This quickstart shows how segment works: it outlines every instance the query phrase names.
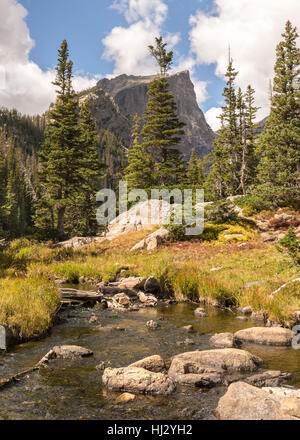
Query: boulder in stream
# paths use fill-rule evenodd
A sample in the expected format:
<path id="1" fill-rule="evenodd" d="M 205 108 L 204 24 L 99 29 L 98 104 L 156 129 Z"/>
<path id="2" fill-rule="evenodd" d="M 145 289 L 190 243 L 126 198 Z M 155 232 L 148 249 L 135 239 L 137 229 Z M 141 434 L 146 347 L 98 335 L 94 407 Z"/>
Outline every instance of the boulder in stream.
<path id="1" fill-rule="evenodd" d="M 198 307 L 200 308 L 197 308 L 194 312 L 195 316 L 200 318 L 204 318 L 208 316 L 206 312 L 205 313 L 205 309 Z"/>
<path id="2" fill-rule="evenodd" d="M 244 380 L 249 384 L 258 387 L 277 387 L 287 382 L 293 378 L 293 375 L 289 373 L 285 373 L 280 371 L 275 371 L 269 370 L 262 373 L 256 374 L 248 377 Z"/>
<path id="3" fill-rule="evenodd" d="M 56 346 L 51 349 L 40 361 L 38 364 L 40 366 L 47 363 L 51 360 L 58 359 L 72 359 L 88 357 L 93 355 L 92 351 L 86 348 L 78 346 L 72 346 L 67 345 L 63 346 Z"/>
<path id="4" fill-rule="evenodd" d="M 145 306 L 150 307 L 154 307 L 156 306 L 158 302 L 157 298 L 153 295 L 149 294 L 145 294 L 143 291 L 137 293 L 140 302 Z"/>
<path id="5" fill-rule="evenodd" d="M 102 379 L 103 384 L 110 389 L 133 393 L 134 394 L 143 394 L 166 395 L 172 394 L 176 388 L 174 381 L 166 374 L 158 372 L 152 372 L 143 368 L 128 366 L 130 367 L 116 368 L 109 368 L 105 369 Z"/>
<path id="6" fill-rule="evenodd" d="M 216 411 L 217 417 L 222 420 L 300 420 L 300 390 L 291 390 L 284 388 L 259 388 L 248 384 L 244 382 L 236 382 L 230 385 L 225 395 L 219 401 Z"/>
<path id="7" fill-rule="evenodd" d="M 246 351 L 232 348 L 226 348 L 224 349 L 220 349 L 200 351 L 188 352 L 177 355 L 173 358 L 168 374 L 172 377 L 182 381 L 182 378 L 178 375 L 192 374 L 196 375 L 206 373 L 224 374 L 225 372 L 250 371 L 254 371 L 263 364 L 263 361 L 258 357 Z"/>
<path id="8" fill-rule="evenodd" d="M 218 348 L 233 348 L 238 346 L 239 345 L 235 339 L 234 335 L 232 333 L 226 332 L 228 333 L 220 333 L 216 334 L 210 338 L 210 344 L 215 347 Z"/>
<path id="9" fill-rule="evenodd" d="M 158 329 L 159 327 L 160 329 L 160 324 L 158 322 L 151 320 L 146 323 L 147 328 L 154 330 Z"/>
<path id="10" fill-rule="evenodd" d="M 144 287 L 145 292 L 154 293 L 156 293 L 160 291 L 160 285 L 158 280 L 154 277 L 149 277 L 146 281 Z"/>
<path id="11" fill-rule="evenodd" d="M 253 327 L 236 332 L 234 335 L 237 340 L 243 343 L 252 343 L 265 345 L 280 346 L 290 346 L 293 339 L 295 335 L 291 330 L 279 327 Z"/>

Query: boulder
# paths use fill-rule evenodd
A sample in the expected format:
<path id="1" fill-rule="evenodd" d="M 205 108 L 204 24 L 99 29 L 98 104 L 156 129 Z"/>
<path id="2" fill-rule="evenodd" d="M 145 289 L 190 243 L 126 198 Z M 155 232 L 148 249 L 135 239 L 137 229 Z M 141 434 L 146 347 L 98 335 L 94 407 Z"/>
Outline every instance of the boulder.
<path id="1" fill-rule="evenodd" d="M 252 320 L 255 321 L 267 322 L 267 313 L 263 312 L 252 312 L 251 317 Z"/>
<path id="2" fill-rule="evenodd" d="M 96 323 L 100 320 L 99 319 L 97 316 L 93 315 L 92 315 L 89 320 L 89 323 L 92 324 Z"/>
<path id="3" fill-rule="evenodd" d="M 242 321 L 246 321 L 249 319 L 245 316 L 237 316 L 236 315 L 235 320 Z"/>
<path id="4" fill-rule="evenodd" d="M 217 417 L 222 420 L 300 420 L 300 390 L 296 390 L 283 388 L 259 388 L 244 382 L 235 382 L 229 386 L 227 393 L 220 399 L 216 411 Z"/>
<path id="5" fill-rule="evenodd" d="M 283 420 L 300 420 L 300 398 L 290 397 L 286 397 L 281 400 L 280 413 L 280 419 Z"/>
<path id="6" fill-rule="evenodd" d="M 130 365 L 130 367 L 134 367 L 143 368 L 149 371 L 157 373 L 160 372 L 166 372 L 167 370 L 166 365 L 163 359 L 159 355 L 155 355 L 143 359 L 134 363 Z"/>
<path id="7" fill-rule="evenodd" d="M 274 398 L 268 393 L 259 388 L 255 387 L 244 382 L 235 382 L 230 385 L 225 395 L 219 400 L 216 412 L 217 417 L 222 420 L 278 420 L 280 413 L 280 405 L 279 400 Z"/>
<path id="8" fill-rule="evenodd" d="M 154 307 L 157 305 L 158 301 L 156 297 L 154 295 L 146 294 L 143 292 L 138 292 L 138 295 L 137 293 L 140 302 L 144 304 L 146 306 L 150 307 Z"/>
<path id="9" fill-rule="evenodd" d="M 245 383 L 246 382 L 251 385 L 258 387 L 277 387 L 282 385 L 282 384 L 287 382 L 293 378 L 293 375 L 289 373 L 284 373 L 280 371 L 275 371 L 269 370 L 262 373 L 253 375 L 245 379 Z"/>
<path id="10" fill-rule="evenodd" d="M 265 345 L 282 346 L 290 346 L 293 339 L 295 335 L 291 330 L 279 327 L 270 327 L 272 328 L 264 327 L 254 327 L 247 329 L 241 330 L 235 333 L 235 338 L 239 341 L 243 343 L 252 343 Z"/>
<path id="11" fill-rule="evenodd" d="M 189 325 L 181 327 L 182 330 L 188 332 L 188 333 L 192 333 L 194 330 L 194 329 L 192 325 Z"/>
<path id="12" fill-rule="evenodd" d="M 17 338 L 14 337 L 11 331 L 8 327 L 1 325 L 0 326 L 0 351 L 5 350 L 6 350 L 12 345 L 17 342 Z"/>
<path id="13" fill-rule="evenodd" d="M 145 292 L 155 293 L 160 291 L 160 285 L 158 280 L 154 277 L 149 277 L 146 281 L 144 287 Z"/>
<path id="14" fill-rule="evenodd" d="M 204 318 L 208 316 L 206 312 L 205 313 L 205 309 L 198 307 L 200 308 L 197 308 L 194 312 L 195 316 L 197 317 Z"/>
<path id="15" fill-rule="evenodd" d="M 116 399 L 116 403 L 127 403 L 136 399 L 136 396 L 134 394 L 128 393 L 123 393 Z"/>
<path id="16" fill-rule="evenodd" d="M 135 394 L 139 393 L 143 394 L 166 395 L 172 394 L 176 388 L 174 381 L 167 375 L 162 373 L 157 373 L 149 371 L 143 368 L 134 367 L 117 368 L 108 368 L 103 371 L 102 383 L 110 389 L 129 392 Z"/>
<path id="17" fill-rule="evenodd" d="M 238 345 L 232 333 L 218 333 L 220 334 L 216 334 L 210 338 L 210 344 L 215 347 L 218 348 L 233 348 L 237 346 Z"/>
<path id="18" fill-rule="evenodd" d="M 155 250 L 158 246 L 160 244 L 167 240 L 170 236 L 170 232 L 166 229 L 164 228 L 160 228 L 138 243 L 130 250 L 135 251 L 140 250 L 146 248 L 148 249 L 146 250 Z"/>
<path id="19" fill-rule="evenodd" d="M 242 314 L 245 315 L 250 315 L 252 314 L 252 310 L 251 306 L 245 306 L 247 307 L 243 307 L 242 310 Z"/>
<path id="20" fill-rule="evenodd" d="M 154 329 L 154 330 L 159 328 L 160 326 L 160 324 L 155 321 L 151 320 L 147 322 L 146 325 L 149 329 Z"/>
<path id="21" fill-rule="evenodd" d="M 178 346 L 187 345 L 195 345 L 195 341 L 192 339 L 188 338 L 183 341 L 179 341 L 176 343 Z"/>
<path id="22" fill-rule="evenodd" d="M 246 351 L 232 348 L 227 348 L 225 349 L 220 349 L 190 352 L 179 354 L 173 358 L 169 371 L 169 375 L 174 377 L 179 374 L 194 373 L 196 374 L 210 372 L 217 373 L 221 373 L 225 371 L 229 371 L 233 372 L 238 371 L 254 371 L 264 363 L 259 357 L 253 355 Z M 209 366 L 209 371 L 206 370 Z"/>
<path id="23" fill-rule="evenodd" d="M 131 305 L 131 301 L 129 297 L 124 293 L 120 293 L 113 296 L 112 301 L 110 304 L 112 308 L 119 309 L 126 309 Z"/>
<path id="24" fill-rule="evenodd" d="M 37 365 L 42 365 L 47 363 L 51 360 L 56 359 L 72 359 L 88 357 L 93 355 L 92 351 L 86 348 L 78 346 L 71 346 L 65 345 L 67 346 L 56 346 L 51 349 L 40 361 Z"/>

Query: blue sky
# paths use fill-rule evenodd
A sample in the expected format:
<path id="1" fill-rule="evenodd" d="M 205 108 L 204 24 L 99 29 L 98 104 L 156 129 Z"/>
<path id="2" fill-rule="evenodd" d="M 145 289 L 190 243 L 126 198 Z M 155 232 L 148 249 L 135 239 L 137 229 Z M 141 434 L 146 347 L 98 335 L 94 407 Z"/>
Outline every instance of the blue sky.
<path id="1" fill-rule="evenodd" d="M 57 50 L 64 37 L 68 41 L 75 71 L 81 73 L 85 73 L 91 76 L 98 75 L 105 76 L 112 73 L 114 69 L 113 61 L 106 60 L 103 56 L 104 48 L 102 41 L 114 27 L 128 25 L 124 15 L 111 8 L 113 2 L 109 0 L 50 0 L 20 0 L 20 2 L 28 11 L 26 22 L 29 28 L 31 37 L 36 43 L 30 53 L 30 59 L 36 63 L 44 70 L 55 67 L 57 56 Z M 213 2 L 209 0 L 165 0 L 168 7 L 168 15 L 162 29 L 163 33 L 181 33 L 181 38 L 175 48 L 175 65 L 181 56 L 187 55 L 190 49 L 189 38 L 189 18 L 199 9 L 207 12 L 213 8 Z M 224 84 L 223 80 L 214 75 L 215 64 L 198 66 L 195 69 L 195 76 L 198 80 L 208 82 L 207 87 L 208 99 L 201 103 L 201 108 L 205 111 L 220 102 Z"/>
<path id="2" fill-rule="evenodd" d="M 228 46 L 230 45 L 235 67 L 239 72 L 235 85 L 245 90 L 250 83 L 256 91 L 256 105 L 260 107 L 258 119 L 265 117 L 269 111 L 269 82 L 273 77 L 275 58 L 275 50 L 288 19 L 300 30 L 300 0 L 84 0 L 0 0 L 0 105 L 10 108 L 16 108 L 23 113 L 35 114 L 44 112 L 55 98 L 55 92 L 52 82 L 55 76 L 55 67 L 57 60 L 57 51 L 63 39 L 68 39 L 71 57 L 74 63 L 74 86 L 76 90 L 85 89 L 95 84 L 98 79 L 124 74 L 146 75 L 156 73 L 157 69 L 146 46 L 153 43 L 155 36 L 162 34 L 174 52 L 174 71 L 190 70 L 200 108 L 204 111 L 207 120 L 214 130 L 218 129 L 219 119 L 223 99 L 224 75 L 228 62 Z"/>

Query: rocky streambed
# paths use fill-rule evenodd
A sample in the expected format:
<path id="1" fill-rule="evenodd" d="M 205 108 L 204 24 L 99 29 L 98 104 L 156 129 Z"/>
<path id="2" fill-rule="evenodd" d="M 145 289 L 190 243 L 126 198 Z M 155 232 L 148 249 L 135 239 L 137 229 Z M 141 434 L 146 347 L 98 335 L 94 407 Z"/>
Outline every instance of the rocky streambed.
<path id="1" fill-rule="evenodd" d="M 108 301 L 106 310 L 100 303 L 94 307 L 65 306 L 50 336 L 43 340 L 15 346 L 8 353 L 0 355 L 0 380 L 31 367 L 44 358 L 42 367 L 24 375 L 16 383 L 0 390 L 0 418 L 5 419 L 206 419 L 238 417 L 227 409 L 236 405 L 237 395 L 247 393 L 254 409 L 262 399 L 278 411 L 274 413 L 278 419 L 283 411 L 295 413 L 294 406 L 300 400 L 284 402 L 286 409 L 281 409 L 279 400 L 262 393 L 271 393 L 263 388 L 286 383 L 300 389 L 300 350 L 294 350 L 287 342 L 291 336 L 280 332 L 276 335 L 277 345 L 253 344 L 259 330 L 241 332 L 260 324 L 250 319 L 239 321 L 231 311 L 206 306 L 195 313 L 196 306 L 191 304 L 169 304 L 162 300 L 156 305 L 151 293 L 143 292 L 136 304 L 128 303 L 130 288 L 126 293 Z M 82 347 L 87 350 L 69 355 L 68 349 L 53 349 L 64 345 Z M 262 336 L 268 344 L 270 343 L 268 330 L 263 330 Z M 150 307 L 133 307 L 142 303 Z M 242 380 L 249 388 L 238 385 Z M 244 407 L 240 413 L 247 418 Z M 224 333 L 220 336 L 212 338 L 216 333 Z M 271 369 L 273 373 L 263 374 Z M 284 373 L 279 375 L 274 370 Z"/>

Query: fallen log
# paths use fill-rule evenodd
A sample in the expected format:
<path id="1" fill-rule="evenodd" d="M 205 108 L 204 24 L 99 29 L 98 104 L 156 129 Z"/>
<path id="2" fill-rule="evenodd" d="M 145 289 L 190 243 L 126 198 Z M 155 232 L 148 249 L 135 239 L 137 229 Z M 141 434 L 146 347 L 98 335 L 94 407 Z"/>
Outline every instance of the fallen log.
<path id="1" fill-rule="evenodd" d="M 40 366 L 36 365 L 33 367 L 29 368 L 26 370 L 11 376 L 7 378 L 1 379 L 0 380 L 0 390 L 14 383 L 16 383 L 20 381 L 23 377 L 29 373 L 30 373 L 39 369 L 39 367 Z"/>
<path id="2" fill-rule="evenodd" d="M 85 291 L 68 288 L 61 288 L 60 290 L 62 299 L 76 300 L 83 301 L 99 301 L 103 298 L 103 294 L 98 292 L 92 291 Z"/>

